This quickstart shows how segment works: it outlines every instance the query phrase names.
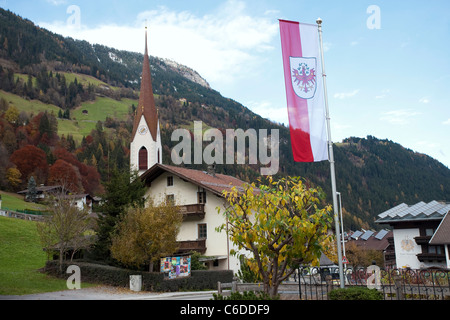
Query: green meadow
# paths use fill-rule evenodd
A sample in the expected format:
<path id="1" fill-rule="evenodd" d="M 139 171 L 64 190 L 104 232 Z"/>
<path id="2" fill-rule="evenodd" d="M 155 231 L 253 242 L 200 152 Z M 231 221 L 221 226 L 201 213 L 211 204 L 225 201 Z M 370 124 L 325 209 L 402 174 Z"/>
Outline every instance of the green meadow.
<path id="1" fill-rule="evenodd" d="M 96 125 L 97 121 L 105 121 L 107 117 L 119 120 L 126 120 L 129 110 L 132 104 L 137 105 L 139 100 L 127 99 L 123 99 L 119 101 L 106 97 L 97 97 L 95 101 L 84 102 L 81 106 L 71 111 L 71 120 L 65 119 L 58 119 L 58 135 L 63 136 L 72 135 L 76 142 L 81 142 L 82 138 L 90 134 Z M 57 115 L 60 110 L 58 106 L 43 103 L 37 100 L 28 100 L 7 92 L 0 90 L 0 98 L 4 98 L 9 104 L 15 106 L 20 112 L 24 111 L 31 115 L 36 115 L 41 112 L 48 112 Z M 72 74 L 67 74 L 68 78 Z"/>
<path id="2" fill-rule="evenodd" d="M 66 280 L 56 279 L 38 271 L 45 266 L 46 259 L 46 255 L 40 244 L 36 226 L 36 222 L 10 218 L 0 216 L 0 295 L 21 295 L 64 290 L 67 289 Z"/>

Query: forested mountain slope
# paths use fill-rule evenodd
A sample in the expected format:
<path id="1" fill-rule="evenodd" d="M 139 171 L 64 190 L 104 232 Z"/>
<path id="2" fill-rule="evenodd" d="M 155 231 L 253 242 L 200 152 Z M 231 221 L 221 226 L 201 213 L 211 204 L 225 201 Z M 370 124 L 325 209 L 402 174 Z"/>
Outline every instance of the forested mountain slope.
<path id="1" fill-rule="evenodd" d="M 77 190 L 101 195 L 103 182 L 108 180 L 112 170 L 126 168 L 129 162 L 130 132 L 139 93 L 143 55 L 62 37 L 36 26 L 32 22 L 0 8 L 0 189 L 14 191 L 24 188 L 32 174 L 38 183 L 47 184 L 54 182 L 60 175 L 72 175 L 77 182 L 73 187 Z M 439 162 L 425 155 L 415 153 L 394 142 L 370 137 L 364 138 L 352 137 L 334 145 L 336 165 L 337 189 L 342 194 L 345 229 L 377 228 L 374 222 L 378 214 L 402 202 L 413 204 L 420 201 L 441 200 L 450 201 L 450 170 Z M 289 128 L 260 117 L 238 102 L 223 96 L 215 90 L 195 71 L 172 61 L 151 57 L 150 61 L 155 99 L 158 109 L 164 149 L 163 162 L 171 165 L 170 151 L 178 142 L 171 142 L 172 131 L 178 128 L 193 130 L 193 121 L 202 121 L 205 128 L 217 128 L 223 132 L 227 129 L 279 129 L 280 168 L 278 175 L 301 176 L 322 187 L 328 196 L 327 202 L 331 202 L 331 191 L 329 163 L 294 163 L 291 150 Z M 217 171 L 254 182 L 260 175 L 260 165 L 247 165 L 225 164 L 217 166 Z M 40 159 L 31 169 L 24 165 L 32 160 Z M 206 170 L 206 165 L 190 165 L 194 168 Z"/>

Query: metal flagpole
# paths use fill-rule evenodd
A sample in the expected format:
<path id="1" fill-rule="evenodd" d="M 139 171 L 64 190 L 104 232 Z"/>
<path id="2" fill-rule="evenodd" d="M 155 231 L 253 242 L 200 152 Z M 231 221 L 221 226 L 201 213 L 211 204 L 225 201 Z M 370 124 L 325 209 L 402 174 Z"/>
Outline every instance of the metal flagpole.
<path id="1" fill-rule="evenodd" d="M 330 169 L 331 174 L 332 190 L 333 204 L 335 225 L 337 245 L 338 257 L 339 272 L 340 280 L 340 287 L 344 289 L 344 279 L 342 255 L 341 244 L 341 238 L 339 224 L 338 210 L 337 193 L 336 186 L 335 169 L 335 165 L 332 138 L 331 140 L 330 120 L 328 102 L 327 88 L 326 83 L 326 76 L 324 64 L 323 42 L 322 39 L 322 19 L 318 18 L 316 22 L 318 26 L 321 53 L 322 65 L 323 81 L 325 101 L 328 138 L 329 155 Z"/>

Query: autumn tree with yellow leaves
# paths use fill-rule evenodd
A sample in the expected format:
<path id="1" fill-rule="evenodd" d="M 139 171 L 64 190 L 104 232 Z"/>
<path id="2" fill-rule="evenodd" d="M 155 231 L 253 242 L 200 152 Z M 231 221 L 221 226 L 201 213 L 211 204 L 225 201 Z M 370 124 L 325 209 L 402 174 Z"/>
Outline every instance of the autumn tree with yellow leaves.
<path id="1" fill-rule="evenodd" d="M 227 221 L 217 231 L 227 231 L 232 242 L 237 246 L 240 251 L 247 250 L 252 253 L 252 257 L 246 260 L 252 270 L 260 275 L 264 285 L 264 292 L 273 297 L 277 296 L 279 284 L 293 274 L 299 264 L 317 264 L 322 252 L 326 249 L 326 244 L 330 242 L 332 236 L 328 233 L 332 220 L 332 206 L 323 204 L 323 194 L 320 189 L 308 187 L 301 178 L 293 177 L 283 178 L 275 182 L 272 177 L 268 177 L 267 183 L 260 182 L 258 188 L 255 183 L 245 185 L 239 190 L 235 187 L 224 195 L 228 203 L 223 213 Z"/>
<path id="2" fill-rule="evenodd" d="M 147 263 L 149 266 L 149 271 L 153 272 L 153 263 L 162 257 L 169 256 L 175 253 L 178 247 L 176 240 L 182 221 L 182 215 L 177 207 L 168 201 L 157 206 L 150 200 L 147 208 L 130 208 L 127 213 L 123 215 L 121 221 L 117 224 L 116 231 L 112 238 L 111 253 L 113 258 L 128 266 L 137 267 L 141 267 Z"/>

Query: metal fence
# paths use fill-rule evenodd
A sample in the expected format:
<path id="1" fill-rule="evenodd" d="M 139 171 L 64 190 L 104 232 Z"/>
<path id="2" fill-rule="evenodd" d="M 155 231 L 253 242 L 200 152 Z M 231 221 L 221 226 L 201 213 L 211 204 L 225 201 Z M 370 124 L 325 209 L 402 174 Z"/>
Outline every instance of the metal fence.
<path id="1" fill-rule="evenodd" d="M 382 292 L 385 300 L 450 300 L 450 270 L 434 268 L 414 270 L 410 269 L 390 269 L 384 270 L 374 266 L 368 268 L 346 269 L 344 272 L 345 287 L 358 286 L 362 286 L 376 289 Z M 340 287 L 339 273 L 338 268 L 319 268 L 303 267 L 298 269 L 295 279 L 298 283 L 300 300 L 327 300 L 329 291 Z"/>

